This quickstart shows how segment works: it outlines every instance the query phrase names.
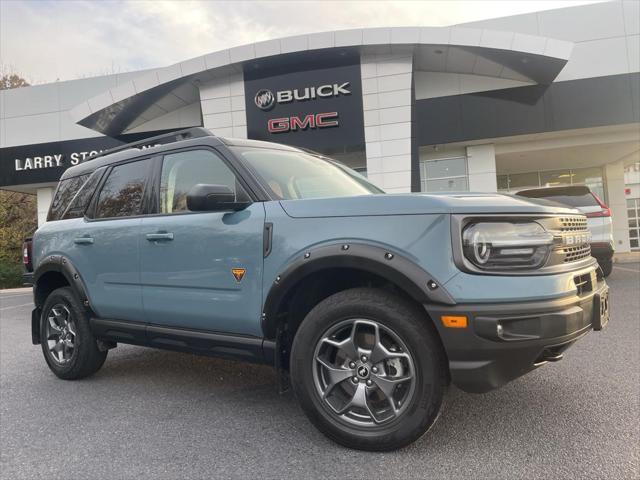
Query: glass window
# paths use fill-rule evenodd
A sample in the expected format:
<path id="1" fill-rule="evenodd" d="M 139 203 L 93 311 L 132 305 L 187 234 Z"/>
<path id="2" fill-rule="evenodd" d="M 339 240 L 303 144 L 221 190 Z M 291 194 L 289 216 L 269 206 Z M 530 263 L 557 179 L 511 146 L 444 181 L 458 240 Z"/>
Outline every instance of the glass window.
<path id="1" fill-rule="evenodd" d="M 89 174 L 88 174 L 66 179 L 60 182 L 57 189 L 51 204 L 49 212 L 47 217 L 47 221 L 58 220 L 61 218 L 72 200 L 89 177 Z"/>
<path id="2" fill-rule="evenodd" d="M 421 186 L 423 191 L 430 192 L 463 191 L 468 191 L 467 162 L 466 157 L 456 157 L 452 158 L 425 160 L 421 162 Z"/>
<path id="3" fill-rule="evenodd" d="M 539 172 L 540 178 L 540 185 L 546 187 L 550 187 L 562 185 L 570 185 L 571 183 L 572 174 L 570 170 L 560 170 L 556 171 L 545 171 Z"/>
<path id="4" fill-rule="evenodd" d="M 462 176 L 466 176 L 466 160 L 465 157 L 437 160 L 425 161 L 426 173 L 428 179 L 453 177 Z"/>
<path id="5" fill-rule="evenodd" d="M 102 189 L 98 198 L 98 202 L 96 212 L 96 218 L 104 218 L 130 216 L 139 215 L 141 211 L 145 186 L 151 162 L 150 159 L 146 159 L 117 166 L 113 168 Z"/>
<path id="6" fill-rule="evenodd" d="M 509 189 L 511 191 L 516 191 L 531 188 L 535 188 L 540 186 L 538 172 L 528 172 L 530 173 L 512 174 L 508 175 Z"/>
<path id="7" fill-rule="evenodd" d="M 104 172 L 104 169 L 94 172 L 80 189 L 74 198 L 69 207 L 64 214 L 63 218 L 65 219 L 82 217 Z"/>
<path id="8" fill-rule="evenodd" d="M 497 178 L 497 185 L 498 191 L 508 191 L 509 187 L 509 176 L 507 175 L 498 175 Z"/>
<path id="9" fill-rule="evenodd" d="M 559 187 L 531 190 L 518 192 L 518 195 L 530 198 L 540 198 L 555 202 L 572 207 L 576 207 L 599 206 L 599 204 L 588 188 L 584 186 L 568 186 L 564 187 Z"/>
<path id="10" fill-rule="evenodd" d="M 296 199 L 352 196 L 385 193 L 365 178 L 353 170 L 336 162 L 300 151 L 292 151 L 261 148 L 239 147 L 233 149 L 255 170 L 265 186 L 270 190 L 274 198 L 281 199 Z"/>
<path id="11" fill-rule="evenodd" d="M 633 250 L 638 250 L 640 247 L 639 243 L 640 241 L 640 199 L 627 199 L 629 231 L 630 245 Z"/>
<path id="12" fill-rule="evenodd" d="M 209 150 L 192 150 L 168 155 L 164 157 L 161 176 L 160 193 L 160 213 L 171 213 L 187 211 L 187 196 L 190 190 L 198 184 L 221 185 L 229 187 L 234 193 L 239 193 L 240 186 L 236 181 L 235 175 L 219 156 Z M 241 196 L 245 196 L 244 190 Z"/>
<path id="13" fill-rule="evenodd" d="M 598 167 L 594 168 L 588 168 L 572 170 L 572 184 L 584 184 L 601 199 L 605 199 L 604 185 L 602 169 Z"/>

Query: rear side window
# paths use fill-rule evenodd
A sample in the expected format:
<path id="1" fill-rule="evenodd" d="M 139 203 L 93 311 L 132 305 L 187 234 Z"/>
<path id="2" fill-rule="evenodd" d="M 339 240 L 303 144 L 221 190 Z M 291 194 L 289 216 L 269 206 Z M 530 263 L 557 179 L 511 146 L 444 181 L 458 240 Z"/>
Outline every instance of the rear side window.
<path id="1" fill-rule="evenodd" d="M 63 214 L 63 219 L 76 218 L 84 216 L 84 213 L 98 185 L 101 178 L 104 173 L 104 168 L 93 173 L 84 184 L 77 193 L 66 210 Z"/>
<path id="2" fill-rule="evenodd" d="M 88 174 L 76 177 L 65 179 L 60 182 L 57 189 L 51 204 L 49 212 L 47 217 L 47 221 L 59 220 L 70 205 L 70 203 L 84 184 L 88 179 L 90 175 Z"/>
<path id="3" fill-rule="evenodd" d="M 547 190 L 543 189 L 519 192 L 517 195 L 529 198 L 539 198 L 555 202 L 572 207 L 576 207 L 599 206 L 598 202 L 588 188 L 584 187 L 585 188 L 568 188 L 564 189 L 560 188 Z"/>
<path id="4" fill-rule="evenodd" d="M 95 217 L 102 218 L 132 216 L 141 214 L 144 191 L 148 174 L 150 167 L 150 159 L 146 159 L 117 166 L 113 168 L 103 186 L 98 198 Z"/>

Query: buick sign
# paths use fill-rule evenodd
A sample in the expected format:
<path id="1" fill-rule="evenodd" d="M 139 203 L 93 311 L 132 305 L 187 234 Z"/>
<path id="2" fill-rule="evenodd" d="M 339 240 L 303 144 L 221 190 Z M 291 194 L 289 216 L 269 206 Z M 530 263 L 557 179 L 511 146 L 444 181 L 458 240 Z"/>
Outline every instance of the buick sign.
<path id="1" fill-rule="evenodd" d="M 314 100 L 318 98 L 322 98 L 337 97 L 341 95 L 351 95 L 350 82 L 337 83 L 289 90 L 280 90 L 274 95 L 272 91 L 267 89 L 259 89 L 254 98 L 255 105 L 262 110 L 267 111 L 274 107 L 275 104 L 288 103 L 295 101 L 299 101 Z"/>
<path id="2" fill-rule="evenodd" d="M 266 89 L 260 89 L 256 94 L 254 98 L 254 102 L 256 106 L 262 110 L 267 111 L 271 109 L 275 104 L 275 96 L 270 90 Z"/>

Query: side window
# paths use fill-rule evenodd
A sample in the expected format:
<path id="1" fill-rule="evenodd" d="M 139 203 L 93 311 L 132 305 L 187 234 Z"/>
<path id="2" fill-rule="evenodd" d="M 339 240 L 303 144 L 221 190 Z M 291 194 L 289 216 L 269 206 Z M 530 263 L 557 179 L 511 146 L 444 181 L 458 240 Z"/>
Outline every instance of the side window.
<path id="1" fill-rule="evenodd" d="M 237 183 L 235 175 L 219 156 L 209 150 L 193 150 L 168 155 L 164 157 L 161 175 L 160 190 L 160 213 L 171 213 L 187 211 L 187 195 L 191 188 L 197 184 L 227 185 L 237 196 L 246 196 L 241 186 Z"/>
<path id="2" fill-rule="evenodd" d="M 47 221 L 60 220 L 70 203 L 76 194 L 89 177 L 89 174 L 88 174 L 66 179 L 60 182 L 53 198 L 47 218 Z"/>
<path id="3" fill-rule="evenodd" d="M 139 215 L 141 211 L 145 186 L 151 164 L 150 159 L 146 159 L 117 166 L 113 168 L 103 186 L 98 198 L 96 210 L 96 218 L 104 218 L 130 216 Z"/>
<path id="4" fill-rule="evenodd" d="M 63 219 L 76 218 L 82 217 L 95 191 L 104 172 L 104 168 L 100 169 L 100 170 L 93 172 L 75 196 L 63 215 Z"/>

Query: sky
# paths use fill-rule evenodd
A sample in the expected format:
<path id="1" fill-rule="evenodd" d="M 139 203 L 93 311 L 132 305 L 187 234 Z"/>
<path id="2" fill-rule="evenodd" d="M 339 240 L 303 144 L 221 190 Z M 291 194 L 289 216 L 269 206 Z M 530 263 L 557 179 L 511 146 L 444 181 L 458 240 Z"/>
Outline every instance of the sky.
<path id="1" fill-rule="evenodd" d="M 187 1 L 140 0 L 130 1 L 100 0 L 0 0 L 0 73 L 18 73 L 33 84 L 65 80 L 165 66 L 214 51 L 248 43 L 298 34 L 358 27 L 415 26 L 443 26 L 491 18 L 578 5 L 593 2 L 577 0 L 546 0 L 387 1 Z"/>

